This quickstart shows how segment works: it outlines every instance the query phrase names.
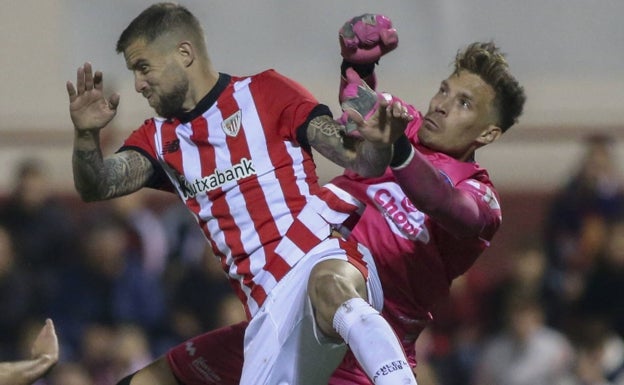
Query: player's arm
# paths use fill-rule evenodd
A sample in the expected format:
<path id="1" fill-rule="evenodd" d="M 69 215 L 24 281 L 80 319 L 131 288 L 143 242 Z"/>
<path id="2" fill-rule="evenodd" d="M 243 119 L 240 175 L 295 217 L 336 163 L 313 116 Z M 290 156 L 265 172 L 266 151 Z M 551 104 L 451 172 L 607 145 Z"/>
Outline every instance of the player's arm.
<path id="1" fill-rule="evenodd" d="M 32 349 L 32 358 L 28 360 L 0 363 L 0 385 L 30 385 L 43 376 L 58 362 L 59 356 L 59 350 L 57 338 L 52 321 L 48 319 L 34 342 Z"/>
<path id="2" fill-rule="evenodd" d="M 341 54 L 343 60 L 341 66 L 341 79 L 339 93 L 339 101 L 343 102 L 343 91 L 347 83 L 346 69 L 353 68 L 372 90 L 376 89 L 376 79 L 374 70 L 381 57 L 398 47 L 398 35 L 389 18 L 379 14 L 364 14 L 352 18 L 343 24 L 339 31 L 339 39 Z"/>
<path id="3" fill-rule="evenodd" d="M 391 163 L 392 170 L 396 180 L 412 203 L 421 211 L 429 216 L 448 231 L 458 237 L 465 237 L 478 236 L 488 224 L 490 219 L 479 201 L 477 196 L 467 191 L 455 187 L 440 174 L 422 154 L 415 150 L 407 138 L 403 136 L 396 141 L 395 148 L 395 156 Z"/>
<path id="4" fill-rule="evenodd" d="M 107 98 L 103 95 L 103 74 L 99 71 L 93 71 L 90 63 L 86 63 L 78 68 L 76 84 L 67 81 L 66 88 L 68 93 L 70 117 L 74 126 L 74 144 L 72 160 L 75 187 L 83 200 L 90 201 L 108 199 L 128 194 L 137 190 L 144 186 L 154 172 L 153 167 L 147 158 L 135 151 L 125 151 L 104 159 L 102 153 L 100 143 L 100 131 L 115 117 L 119 101 L 119 94 L 114 94 Z"/>
<path id="5" fill-rule="evenodd" d="M 398 37 L 389 19 L 382 15 L 364 14 L 355 17 L 344 23 L 339 32 L 339 39 L 343 61 L 341 68 L 341 77 L 339 93 L 339 100 L 345 113 L 337 122 L 327 116 L 317 117 L 311 121 L 307 131 L 308 142 L 322 154 L 341 166 L 352 170 L 363 176 L 378 176 L 384 172 L 392 155 L 391 145 L 402 133 L 411 117 L 405 115 L 406 110 L 401 103 L 391 103 L 374 91 L 375 83 L 374 66 L 381 56 L 395 48 L 398 43 Z M 358 130 L 361 135 L 347 135 L 354 130 Z M 399 119 L 389 119 L 396 114 Z M 362 136 L 370 140 L 363 141 Z"/>
<path id="6" fill-rule="evenodd" d="M 349 135 L 345 126 L 338 122 L 328 115 L 317 116 L 310 121 L 306 131 L 308 143 L 322 155 L 343 167 L 354 171 L 360 175 L 367 177 L 373 177 L 382 175 L 386 169 L 392 157 L 394 140 L 402 135 L 408 123 L 413 118 L 404 113 L 405 109 L 401 102 L 391 103 L 380 97 L 373 111 L 369 114 L 351 110 L 347 112 L 356 126 L 360 135 Z M 377 98 L 377 95 L 373 93 L 371 97 Z"/>
<path id="7" fill-rule="evenodd" d="M 74 182 L 76 189 L 84 201 L 93 201 L 109 199 L 129 194 L 136 191 L 145 186 L 155 171 L 149 159 L 138 152 L 133 150 L 125 150 L 104 159 L 98 143 L 97 147 L 93 144 L 100 141 L 95 137 L 87 138 L 83 136 L 75 139 L 74 149 L 72 159 Z"/>
<path id="8" fill-rule="evenodd" d="M 307 137 L 308 143 L 322 155 L 342 167 L 350 169 L 364 176 L 377 176 L 382 174 L 386 168 L 391 158 L 392 144 L 380 144 L 376 145 L 370 142 L 346 135 L 345 127 L 337 122 L 330 115 L 322 115 L 311 120 L 307 128 Z"/>

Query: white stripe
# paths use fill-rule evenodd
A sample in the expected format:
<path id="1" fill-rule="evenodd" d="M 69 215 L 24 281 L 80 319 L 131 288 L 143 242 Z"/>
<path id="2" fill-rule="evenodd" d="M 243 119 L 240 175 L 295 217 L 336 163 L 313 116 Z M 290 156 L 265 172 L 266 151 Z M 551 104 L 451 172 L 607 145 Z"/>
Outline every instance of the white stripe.
<path id="1" fill-rule="evenodd" d="M 363 207 L 364 205 L 363 203 L 351 195 L 351 194 L 337 186 L 332 183 L 328 183 L 322 186 L 331 191 L 336 195 L 342 200 L 346 202 L 359 207 Z"/>
<path id="2" fill-rule="evenodd" d="M 250 156 L 254 163 L 258 178 L 258 182 L 263 190 L 264 195 L 267 201 L 268 207 L 279 231 L 280 235 L 284 235 L 286 231 L 292 222 L 293 218 L 287 205 L 285 197 L 281 188 L 275 189 L 279 184 L 276 179 L 274 166 L 271 162 L 270 153 L 260 118 L 253 100 L 249 87 L 241 87 L 235 86 L 237 92 L 233 95 L 243 113 L 242 118 L 242 123 L 245 128 Z M 245 86 L 250 82 L 244 82 Z"/>
<path id="3" fill-rule="evenodd" d="M 276 248 L 276 253 L 280 255 L 289 265 L 293 265 L 306 254 L 299 248 L 288 238 L 284 237 Z"/>

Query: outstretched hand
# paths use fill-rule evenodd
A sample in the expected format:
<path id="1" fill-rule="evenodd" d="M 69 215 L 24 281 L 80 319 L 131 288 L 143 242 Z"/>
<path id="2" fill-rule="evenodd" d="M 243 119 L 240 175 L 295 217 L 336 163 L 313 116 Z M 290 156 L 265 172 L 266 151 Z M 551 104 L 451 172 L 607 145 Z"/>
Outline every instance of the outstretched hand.
<path id="1" fill-rule="evenodd" d="M 347 132 L 355 130 L 365 139 L 378 145 L 390 145 L 403 134 L 409 122 L 414 118 L 401 100 L 393 98 L 390 94 L 381 94 L 371 89 L 359 76 L 353 69 L 349 68 L 346 73 L 347 83 L 340 98 L 344 100 L 341 106 L 344 112 L 341 121 L 346 122 L 346 128 Z"/>
<path id="2" fill-rule="evenodd" d="M 401 100 L 391 98 L 387 99 L 382 95 L 379 100 L 379 107 L 368 119 L 364 119 L 361 115 L 352 110 L 346 111 L 350 119 L 357 127 L 358 132 L 368 141 L 376 145 L 383 146 L 388 146 L 393 144 L 404 132 L 408 125 L 414 118 Z"/>
<path id="3" fill-rule="evenodd" d="M 33 359 L 45 356 L 49 359 L 51 363 L 56 363 L 59 358 L 59 349 L 58 340 L 53 323 L 51 319 L 47 319 L 45 324 L 40 331 L 33 344 L 31 350 L 31 355 Z"/>
<path id="4" fill-rule="evenodd" d="M 118 94 L 112 94 L 108 99 L 104 97 L 103 90 L 103 75 L 101 71 L 96 71 L 94 74 L 90 63 L 86 63 L 77 69 L 77 74 L 76 87 L 70 80 L 66 84 L 70 104 L 69 108 L 72 121 L 77 130 L 98 130 L 104 127 L 112 120 L 116 113 L 120 97 Z"/>
<path id="5" fill-rule="evenodd" d="M 388 17 L 378 14 L 364 14 L 353 18 L 345 23 L 339 31 L 339 40 L 341 48 L 341 54 L 345 60 L 352 63 L 361 64 L 375 63 L 384 55 L 394 49 L 398 46 L 398 35 L 396 30 L 392 26 L 392 22 Z"/>

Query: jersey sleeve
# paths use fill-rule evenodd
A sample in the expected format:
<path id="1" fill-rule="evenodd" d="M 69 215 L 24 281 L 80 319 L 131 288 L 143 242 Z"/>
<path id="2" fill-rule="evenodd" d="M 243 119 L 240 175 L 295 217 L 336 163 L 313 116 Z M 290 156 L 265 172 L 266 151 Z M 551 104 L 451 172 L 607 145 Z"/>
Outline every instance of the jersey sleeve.
<path id="1" fill-rule="evenodd" d="M 251 85 L 262 96 L 255 101 L 260 107 L 258 113 L 262 115 L 263 119 L 270 120 L 278 127 L 279 135 L 285 139 L 306 145 L 308 143 L 302 143 L 306 136 L 300 133 L 314 117 L 326 115 L 332 116 L 328 107 L 319 103 L 313 95 L 301 85 L 293 80 L 286 77 L 273 70 L 264 71 Z"/>
<path id="2" fill-rule="evenodd" d="M 137 151 L 148 159 L 151 163 L 154 169 L 154 174 L 147 183 L 146 187 L 173 192 L 174 189 L 161 165 L 158 161 L 154 140 L 155 130 L 153 119 L 149 119 L 144 122 L 144 124 L 130 134 L 126 139 L 123 144 L 117 152 L 132 150 Z"/>
<path id="3" fill-rule="evenodd" d="M 498 195 L 495 190 L 490 184 L 484 183 L 475 179 L 468 179 L 459 183 L 456 187 L 465 192 L 474 199 L 478 207 L 479 216 L 478 220 L 481 226 L 480 238 L 487 241 L 491 240 L 495 233 L 501 225 L 502 220 L 501 209 Z"/>

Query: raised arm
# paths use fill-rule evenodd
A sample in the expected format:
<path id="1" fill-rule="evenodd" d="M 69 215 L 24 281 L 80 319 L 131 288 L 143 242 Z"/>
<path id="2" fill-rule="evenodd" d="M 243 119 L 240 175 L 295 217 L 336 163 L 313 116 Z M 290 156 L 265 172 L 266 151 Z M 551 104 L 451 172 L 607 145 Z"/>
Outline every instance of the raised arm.
<path id="1" fill-rule="evenodd" d="M 352 170 L 365 177 L 372 177 L 382 175 L 392 158 L 392 144 L 404 131 L 411 118 L 401 102 L 394 103 L 374 91 L 375 83 L 374 66 L 381 56 L 395 48 L 398 43 L 398 37 L 389 19 L 383 15 L 363 14 L 344 23 L 339 32 L 339 39 L 343 61 L 342 65 L 339 98 L 344 114 L 337 122 L 326 116 L 317 118 L 311 121 L 307 131 L 310 144 L 323 155 L 341 166 Z"/>
<path id="2" fill-rule="evenodd" d="M 90 63 L 85 63 L 82 67 L 78 68 L 76 85 L 68 81 L 66 86 L 70 102 L 69 106 L 70 114 L 74 127 L 74 143 L 72 161 L 75 187 L 84 201 L 91 201 L 108 199 L 132 193 L 143 187 L 154 172 L 153 167 L 147 158 L 135 151 L 126 151 L 104 158 L 102 152 L 100 142 L 100 130 L 106 126 L 115 116 L 119 102 L 119 94 L 114 94 L 106 99 L 103 94 L 103 74 L 97 70 L 94 74 Z"/>

